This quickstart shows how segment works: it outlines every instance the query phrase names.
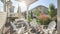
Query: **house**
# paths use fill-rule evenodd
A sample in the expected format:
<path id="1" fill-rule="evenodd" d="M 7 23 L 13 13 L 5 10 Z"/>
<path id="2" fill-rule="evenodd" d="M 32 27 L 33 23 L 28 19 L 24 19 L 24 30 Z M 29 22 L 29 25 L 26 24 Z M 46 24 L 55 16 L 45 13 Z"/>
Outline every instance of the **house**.
<path id="1" fill-rule="evenodd" d="M 42 13 L 47 14 L 47 12 L 48 8 L 42 5 L 40 5 L 36 7 L 29 11 L 33 11 L 32 12 L 37 10 Z"/>

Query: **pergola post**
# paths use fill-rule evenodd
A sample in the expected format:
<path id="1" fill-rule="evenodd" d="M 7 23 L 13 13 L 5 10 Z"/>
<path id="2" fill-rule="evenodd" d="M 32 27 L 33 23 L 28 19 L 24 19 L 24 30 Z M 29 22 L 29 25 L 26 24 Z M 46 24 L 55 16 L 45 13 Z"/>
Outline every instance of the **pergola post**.
<path id="1" fill-rule="evenodd" d="M 57 17 L 58 17 L 57 20 L 58 24 L 57 22 L 57 29 L 58 33 L 56 34 L 60 34 L 60 0 L 58 0 L 58 9 L 57 14 L 58 12 Z"/>
<path id="2" fill-rule="evenodd" d="M 26 18 L 28 21 L 28 12 L 29 6 L 27 6 L 26 14 Z"/>

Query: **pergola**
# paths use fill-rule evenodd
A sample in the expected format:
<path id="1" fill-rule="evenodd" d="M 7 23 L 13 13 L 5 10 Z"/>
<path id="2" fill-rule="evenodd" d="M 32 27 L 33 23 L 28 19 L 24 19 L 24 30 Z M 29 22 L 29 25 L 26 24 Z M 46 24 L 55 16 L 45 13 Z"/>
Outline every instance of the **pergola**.
<path id="1" fill-rule="evenodd" d="M 15 0 L 21 2 L 21 1 L 25 1 L 25 2 L 27 5 L 28 6 L 35 2 L 38 0 Z M 6 13 L 7 9 L 6 11 L 7 6 L 6 8 L 6 2 L 10 0 L 0 0 L 0 1 L 4 3 L 4 10 Z M 6 22 L 3 21 L 3 23 L 1 27 L 3 27 Z M 28 13 L 28 7 L 27 8 L 27 15 Z M 28 18 L 28 15 L 27 16 Z M 1 20 L 2 20 L 2 19 L 1 18 Z M 1 23 L 2 23 L 2 22 L 1 21 Z"/>

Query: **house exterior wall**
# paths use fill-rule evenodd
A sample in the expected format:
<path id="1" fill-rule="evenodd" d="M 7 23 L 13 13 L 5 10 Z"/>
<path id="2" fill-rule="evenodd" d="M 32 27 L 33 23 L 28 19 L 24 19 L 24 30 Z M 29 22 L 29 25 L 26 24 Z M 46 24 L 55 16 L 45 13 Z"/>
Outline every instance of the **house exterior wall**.
<path id="1" fill-rule="evenodd" d="M 42 6 L 38 6 L 38 7 L 32 9 L 31 11 L 33 11 L 37 10 L 41 12 L 41 13 L 48 14 L 46 13 L 48 9 L 48 8 L 44 6 L 40 5 Z"/>

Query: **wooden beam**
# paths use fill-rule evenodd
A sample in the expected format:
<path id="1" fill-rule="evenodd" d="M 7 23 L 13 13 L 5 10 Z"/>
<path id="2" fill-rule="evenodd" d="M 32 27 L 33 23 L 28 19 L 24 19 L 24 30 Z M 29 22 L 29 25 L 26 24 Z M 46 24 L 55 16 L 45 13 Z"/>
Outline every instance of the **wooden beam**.
<path id="1" fill-rule="evenodd" d="M 29 5 L 37 1 L 38 0 L 16 0 L 20 2 L 25 1 L 26 4 Z"/>

